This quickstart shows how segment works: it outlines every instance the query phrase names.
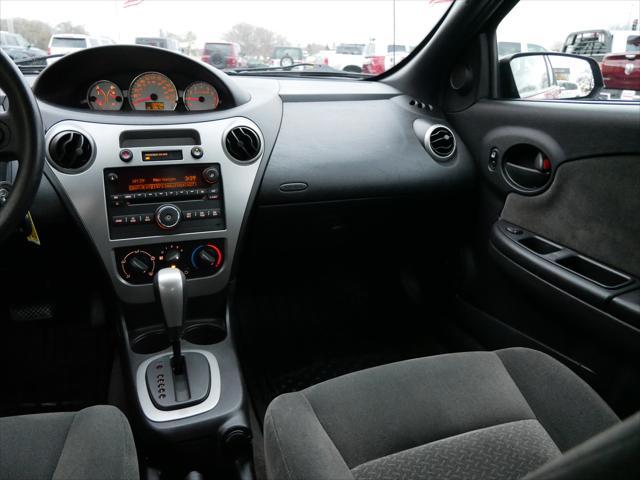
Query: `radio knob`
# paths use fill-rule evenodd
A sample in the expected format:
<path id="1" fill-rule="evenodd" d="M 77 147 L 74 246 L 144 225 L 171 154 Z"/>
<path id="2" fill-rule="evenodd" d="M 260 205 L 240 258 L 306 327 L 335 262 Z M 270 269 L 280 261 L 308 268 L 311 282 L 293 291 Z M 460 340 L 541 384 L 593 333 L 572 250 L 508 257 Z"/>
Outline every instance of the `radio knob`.
<path id="1" fill-rule="evenodd" d="M 156 210 L 155 215 L 155 219 L 158 226 L 163 229 L 168 230 L 175 228 L 181 220 L 181 212 L 179 208 L 174 205 L 162 205 Z"/>
<path id="2" fill-rule="evenodd" d="M 217 182 L 219 178 L 219 174 L 218 170 L 214 167 L 209 167 L 205 169 L 204 169 L 202 173 L 203 178 L 207 183 L 212 184 Z"/>

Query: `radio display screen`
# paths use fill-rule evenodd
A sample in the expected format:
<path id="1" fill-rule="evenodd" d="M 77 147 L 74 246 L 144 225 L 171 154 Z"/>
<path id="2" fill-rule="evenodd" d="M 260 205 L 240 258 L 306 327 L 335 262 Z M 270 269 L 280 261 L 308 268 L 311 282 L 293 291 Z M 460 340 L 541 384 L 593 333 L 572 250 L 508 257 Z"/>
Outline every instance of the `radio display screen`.
<path id="1" fill-rule="evenodd" d="M 117 185 L 114 186 L 118 193 L 134 193 L 161 190 L 190 189 L 208 187 L 202 176 L 203 166 L 170 166 L 166 167 L 140 167 L 117 169 L 118 178 Z"/>

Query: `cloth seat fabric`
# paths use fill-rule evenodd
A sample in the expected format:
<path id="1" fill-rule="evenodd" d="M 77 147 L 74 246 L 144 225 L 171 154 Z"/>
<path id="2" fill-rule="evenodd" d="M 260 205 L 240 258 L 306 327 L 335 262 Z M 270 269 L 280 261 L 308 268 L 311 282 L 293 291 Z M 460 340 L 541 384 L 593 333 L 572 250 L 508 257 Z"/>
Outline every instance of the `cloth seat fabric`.
<path id="1" fill-rule="evenodd" d="M 544 353 L 524 348 L 513 348 L 490 352 L 456 353 L 410 360 L 373 368 L 339 377 L 298 392 L 281 395 L 270 404 L 265 417 L 265 449 L 267 476 L 272 480 L 315 479 L 371 480 L 376 479 L 518 479 L 561 457 L 567 451 L 619 422 L 618 417 L 592 389 L 568 368 Z"/>
<path id="2" fill-rule="evenodd" d="M 135 445 L 129 423 L 120 410 L 111 406 L 93 406 L 77 412 L 51 413 L 17 416 L 0 418 L 0 479 L 24 480 L 85 480 L 90 479 L 135 480 L 139 478 L 138 464 Z"/>

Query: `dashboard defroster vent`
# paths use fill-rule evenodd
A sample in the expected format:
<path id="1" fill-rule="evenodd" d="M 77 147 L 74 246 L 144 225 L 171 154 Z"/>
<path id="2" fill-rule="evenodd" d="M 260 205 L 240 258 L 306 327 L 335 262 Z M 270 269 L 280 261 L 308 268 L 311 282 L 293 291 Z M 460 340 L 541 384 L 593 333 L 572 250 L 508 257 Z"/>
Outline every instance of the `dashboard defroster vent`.
<path id="1" fill-rule="evenodd" d="M 249 163 L 257 159 L 261 152 L 262 146 L 260 137 L 254 129 L 244 126 L 238 126 L 231 129 L 227 134 L 224 141 L 226 150 L 230 157 L 235 160 L 242 163 Z"/>
<path id="2" fill-rule="evenodd" d="M 431 154 L 432 153 L 436 158 L 436 160 L 442 161 L 450 159 L 455 152 L 456 146 L 456 141 L 453 133 L 449 128 L 442 125 L 434 125 L 427 130 L 425 137 L 425 145 Z"/>
<path id="3" fill-rule="evenodd" d="M 51 140 L 49 146 L 49 156 L 52 162 L 61 170 L 68 173 L 75 173 L 81 171 L 88 166 L 93 158 L 94 152 L 94 148 L 92 143 L 87 136 L 77 131 L 67 130 L 55 135 Z"/>

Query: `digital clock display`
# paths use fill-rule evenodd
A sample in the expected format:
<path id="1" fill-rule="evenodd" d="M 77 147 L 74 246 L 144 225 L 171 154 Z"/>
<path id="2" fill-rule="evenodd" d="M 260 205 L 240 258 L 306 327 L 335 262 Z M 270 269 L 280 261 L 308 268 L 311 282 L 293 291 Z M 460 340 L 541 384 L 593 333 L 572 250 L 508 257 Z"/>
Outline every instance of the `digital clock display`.
<path id="1" fill-rule="evenodd" d="M 145 102 L 145 110 L 151 110 L 153 111 L 164 110 L 164 102 L 159 102 L 155 101 L 157 102 Z"/>
<path id="2" fill-rule="evenodd" d="M 195 175 L 187 175 L 177 177 L 179 176 L 158 177 L 154 176 L 148 177 L 142 177 L 132 178 L 129 183 L 128 188 L 129 192 L 176 189 L 195 188 L 200 186 L 199 177 Z"/>

